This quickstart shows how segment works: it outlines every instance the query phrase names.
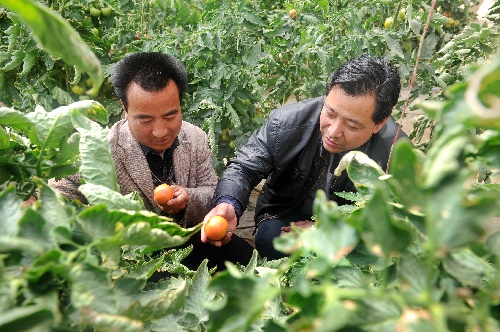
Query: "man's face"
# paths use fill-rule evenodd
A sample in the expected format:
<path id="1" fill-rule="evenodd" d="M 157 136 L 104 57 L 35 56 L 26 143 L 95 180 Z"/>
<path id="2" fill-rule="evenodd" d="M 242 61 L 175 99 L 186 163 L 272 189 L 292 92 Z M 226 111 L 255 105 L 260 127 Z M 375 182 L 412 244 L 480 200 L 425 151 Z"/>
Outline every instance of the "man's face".
<path id="1" fill-rule="evenodd" d="M 136 140 L 158 153 L 162 152 L 170 147 L 179 133 L 182 122 L 182 116 L 178 88 L 174 81 L 170 80 L 163 90 L 152 92 L 146 91 L 133 81 L 127 89 L 128 110 L 126 110 L 125 114 L 130 131 Z"/>
<path id="2" fill-rule="evenodd" d="M 359 96 L 350 96 L 339 87 L 341 86 L 335 85 L 327 96 L 322 110 L 320 114 L 320 128 L 322 136 L 322 142 L 325 149 L 332 153 L 338 153 L 357 148 L 367 142 L 372 135 L 380 130 L 387 119 L 376 125 L 372 119 L 376 105 L 376 96 L 371 94 Z"/>

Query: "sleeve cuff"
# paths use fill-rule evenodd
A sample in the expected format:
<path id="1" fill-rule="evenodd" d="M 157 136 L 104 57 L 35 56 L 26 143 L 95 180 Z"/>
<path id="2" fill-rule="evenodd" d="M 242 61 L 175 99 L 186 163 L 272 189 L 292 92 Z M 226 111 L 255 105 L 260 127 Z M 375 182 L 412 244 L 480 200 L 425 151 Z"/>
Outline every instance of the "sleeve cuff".
<path id="1" fill-rule="evenodd" d="M 241 216 L 243 212 L 243 209 L 241 203 L 236 199 L 232 197 L 228 196 L 222 196 L 216 200 L 215 205 L 218 205 L 222 203 L 227 203 L 233 206 L 235 210 L 235 211 L 238 221 Z"/>

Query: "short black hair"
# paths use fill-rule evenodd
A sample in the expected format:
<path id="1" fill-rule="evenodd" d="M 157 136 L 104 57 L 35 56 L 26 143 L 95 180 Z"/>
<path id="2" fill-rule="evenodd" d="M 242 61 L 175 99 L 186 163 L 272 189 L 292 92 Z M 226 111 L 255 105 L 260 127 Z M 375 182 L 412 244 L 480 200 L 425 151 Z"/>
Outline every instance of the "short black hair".
<path id="1" fill-rule="evenodd" d="M 377 100 L 376 108 L 372 119 L 376 124 L 380 123 L 390 115 L 399 98 L 401 87 L 400 76 L 396 69 L 391 66 L 387 60 L 367 55 L 362 55 L 343 64 L 331 75 L 327 88 L 327 95 L 335 85 L 339 85 L 343 91 L 352 96 L 357 96 L 369 94 L 376 94 Z"/>
<path id="2" fill-rule="evenodd" d="M 127 107 L 127 101 L 126 90 L 133 81 L 146 91 L 157 91 L 162 90 L 172 79 L 176 84 L 179 91 L 179 99 L 181 100 L 188 87 L 188 83 L 187 74 L 184 66 L 179 60 L 172 56 L 164 53 L 156 52 L 139 52 L 125 55 L 113 68 L 111 75 L 111 81 L 114 87 L 114 91 L 123 103 L 126 111 Z"/>

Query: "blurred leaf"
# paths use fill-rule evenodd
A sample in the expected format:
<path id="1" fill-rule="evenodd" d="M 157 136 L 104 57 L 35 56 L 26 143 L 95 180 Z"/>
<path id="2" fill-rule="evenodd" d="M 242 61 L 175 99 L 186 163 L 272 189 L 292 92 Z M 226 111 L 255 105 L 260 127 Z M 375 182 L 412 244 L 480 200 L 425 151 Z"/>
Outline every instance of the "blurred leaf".
<path id="1" fill-rule="evenodd" d="M 421 168 L 422 166 L 410 142 L 405 140 L 401 140 L 396 143 L 392 154 L 390 166 L 390 174 L 392 174 L 394 178 L 395 188 L 397 188 L 397 197 L 400 202 L 405 205 L 408 210 L 415 212 L 423 213 L 423 208 L 426 201 L 426 198 L 421 188 Z"/>
<path id="2" fill-rule="evenodd" d="M 59 146 L 61 140 L 64 139 L 74 130 L 71 121 L 71 114 L 67 109 L 63 107 L 56 109 L 51 112 L 46 112 L 42 107 L 37 107 L 34 112 L 28 113 L 27 116 L 34 125 L 31 129 L 29 135 L 31 142 L 46 148 L 54 148 Z"/>
<path id="3" fill-rule="evenodd" d="M 19 131 L 28 131 L 34 124 L 34 122 L 24 115 L 22 112 L 11 109 L 10 108 L 0 107 L 0 124 L 7 126 Z"/>
<path id="4" fill-rule="evenodd" d="M 435 248 L 439 248 L 438 255 L 445 255 L 448 251 L 459 248 L 478 240 L 484 234 L 485 224 L 497 211 L 498 191 L 491 191 L 478 188 L 467 193 L 464 184 L 467 179 L 466 176 L 457 174 L 457 176 L 440 185 L 439 190 L 434 192 L 432 198 L 429 202 L 425 213 L 428 224 L 432 225 L 433 229 L 428 235 L 432 236 L 431 241 L 435 243 Z"/>
<path id="5" fill-rule="evenodd" d="M 79 187 L 79 191 L 81 191 L 87 199 L 90 205 L 96 205 L 103 204 L 107 206 L 109 210 L 117 210 L 122 209 L 136 211 L 142 210 L 145 207 L 139 201 L 133 200 L 124 196 L 118 192 L 112 190 L 104 186 L 90 183 L 86 183 Z"/>
<path id="6" fill-rule="evenodd" d="M 39 192 L 39 198 L 42 204 L 38 205 L 36 209 L 42 218 L 44 219 L 49 230 L 58 226 L 69 227 L 74 219 L 75 213 L 74 209 L 66 204 L 67 201 L 64 196 L 54 189 L 50 187 L 43 181 L 37 178 L 34 180 L 37 185 Z"/>
<path id="7" fill-rule="evenodd" d="M 408 253 L 409 254 L 402 255 L 399 262 L 399 284 L 402 290 L 415 297 L 419 297 L 423 296 L 427 291 L 427 287 L 429 282 L 427 279 L 426 269 L 423 261 L 421 257 L 418 257 Z"/>
<path id="8" fill-rule="evenodd" d="M 72 112 L 72 122 L 74 126 L 81 134 L 80 141 L 80 152 L 82 163 L 80 170 L 82 176 L 85 182 L 106 187 L 114 191 L 119 192 L 119 188 L 117 182 L 115 169 L 107 134 L 98 124 L 90 120 L 75 109 Z"/>
<path id="9" fill-rule="evenodd" d="M 358 192 L 363 195 L 369 195 L 377 185 L 381 185 L 380 177 L 385 174 L 385 173 L 378 164 L 365 154 L 359 151 L 351 151 L 344 155 L 334 173 L 336 176 L 340 176 L 341 172 L 346 169 L 350 178 L 355 185 Z"/>
<path id="10" fill-rule="evenodd" d="M 79 34 L 62 18 L 55 12 L 41 4 L 26 0 L 0 0 L 0 4 L 19 15 L 19 19 L 25 23 L 33 32 L 34 38 L 55 58 L 61 57 L 64 61 L 70 65 L 75 65 L 82 72 L 87 72 L 93 83 L 92 91 L 96 93 L 98 92 L 102 82 L 102 73 L 99 60 L 81 38 Z M 20 61 L 24 61 L 24 56 Z"/>
<path id="11" fill-rule="evenodd" d="M 495 270 L 493 266 L 487 263 L 468 249 L 463 249 L 459 251 L 452 253 L 444 259 L 443 263 L 444 269 L 462 283 L 462 284 L 477 287 L 483 287 L 483 280 L 487 274 L 494 272 Z"/>
<path id="12" fill-rule="evenodd" d="M 279 295 L 279 289 L 273 281 L 273 274 L 258 277 L 254 275 L 242 274 L 233 267 L 229 267 L 227 271 L 216 275 L 210 284 L 209 290 L 224 293 L 224 302 L 216 306 L 212 305 L 208 308 L 210 325 L 207 331 L 248 331 L 253 322 L 255 321 L 273 299 Z"/>
<path id="13" fill-rule="evenodd" d="M 23 215 L 22 208 L 22 200 L 17 197 L 15 193 L 15 189 L 12 185 L 6 189 L 0 192 L 0 235 L 5 236 L 14 236 L 18 234 L 19 228 L 19 221 Z"/>
<path id="14" fill-rule="evenodd" d="M 389 257 L 397 253 L 403 252 L 411 242 L 413 237 L 412 233 L 408 229 L 403 228 L 401 224 L 397 224 L 392 218 L 392 212 L 382 189 L 377 188 L 374 193 L 370 201 L 367 202 L 363 211 L 363 219 L 361 236 L 369 249 L 376 255 L 383 257 Z"/>

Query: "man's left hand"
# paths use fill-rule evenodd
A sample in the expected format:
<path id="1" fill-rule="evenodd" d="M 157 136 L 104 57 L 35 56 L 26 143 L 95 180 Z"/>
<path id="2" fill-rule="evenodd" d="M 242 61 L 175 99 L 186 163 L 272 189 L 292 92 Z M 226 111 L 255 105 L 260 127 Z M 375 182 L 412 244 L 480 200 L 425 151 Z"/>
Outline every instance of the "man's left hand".
<path id="1" fill-rule="evenodd" d="M 286 226 L 281 228 L 281 234 L 283 234 L 288 233 L 293 231 L 292 225 L 296 227 L 305 228 L 309 228 L 316 224 L 315 223 L 315 222 L 308 220 L 306 220 L 302 221 L 292 222 L 290 226 Z"/>
<path id="2" fill-rule="evenodd" d="M 184 187 L 177 185 L 170 185 L 174 191 L 173 198 L 164 205 L 159 205 L 159 208 L 163 211 L 169 214 L 174 214 L 178 213 L 186 208 L 189 198 L 187 191 Z"/>

